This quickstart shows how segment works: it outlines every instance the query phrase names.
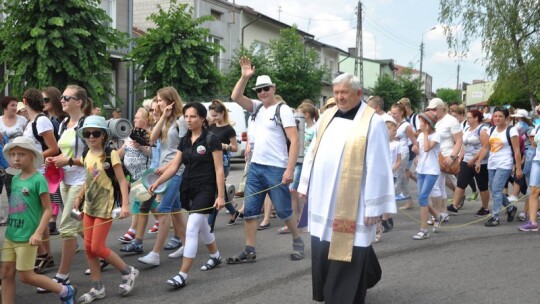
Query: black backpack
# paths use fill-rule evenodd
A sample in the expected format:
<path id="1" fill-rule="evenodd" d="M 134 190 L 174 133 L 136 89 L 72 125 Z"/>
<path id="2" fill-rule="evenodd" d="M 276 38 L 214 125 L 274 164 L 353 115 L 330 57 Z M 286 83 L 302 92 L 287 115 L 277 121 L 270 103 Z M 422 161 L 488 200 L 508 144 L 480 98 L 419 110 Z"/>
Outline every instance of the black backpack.
<path id="1" fill-rule="evenodd" d="M 38 134 L 37 126 L 37 122 L 38 118 L 43 117 L 50 120 L 44 113 L 39 113 L 35 118 L 31 125 L 32 129 L 33 135 L 38 141 L 41 145 L 43 151 L 47 150 L 48 148 L 43 137 Z M 58 142 L 59 138 L 58 129 L 57 125 L 53 123 L 51 122 L 53 126 L 53 130 L 56 141 Z"/>
<path id="2" fill-rule="evenodd" d="M 104 165 L 104 169 L 108 177 L 111 181 L 113 187 L 114 193 L 114 201 L 116 206 L 119 207 L 122 205 L 122 197 L 119 183 L 115 175 L 114 169 L 112 165 L 111 156 L 111 152 L 113 149 L 108 146 L 105 149 L 105 159 L 104 163 L 109 163 L 109 167 Z M 121 162 L 123 173 L 128 181 L 128 183 L 131 178 L 131 174 L 128 169 L 124 166 L 123 162 Z M 84 163 L 84 158 L 88 155 L 89 149 L 87 146 L 83 151 L 82 157 L 83 159 L 83 165 Z"/>
<path id="3" fill-rule="evenodd" d="M 290 144 L 291 144 L 284 129 L 280 115 L 280 109 L 283 104 L 281 101 L 280 103 L 278 103 L 274 117 L 275 118 L 271 120 L 275 120 L 277 125 L 281 126 L 286 142 L 288 152 L 290 149 Z M 254 112 L 252 113 L 251 118 L 252 121 L 255 121 L 257 114 L 263 105 L 261 102 L 256 108 Z M 298 125 L 299 123 L 300 122 L 295 119 L 296 124 L 298 130 Z"/>
<path id="4" fill-rule="evenodd" d="M 512 154 L 512 158 L 514 165 L 515 163 L 515 158 L 513 146 L 511 140 L 510 134 L 510 130 L 511 126 L 507 126 L 506 131 L 506 137 L 511 149 Z M 489 135 L 491 136 L 494 131 L 496 127 L 497 126 L 492 126 L 490 129 Z"/>

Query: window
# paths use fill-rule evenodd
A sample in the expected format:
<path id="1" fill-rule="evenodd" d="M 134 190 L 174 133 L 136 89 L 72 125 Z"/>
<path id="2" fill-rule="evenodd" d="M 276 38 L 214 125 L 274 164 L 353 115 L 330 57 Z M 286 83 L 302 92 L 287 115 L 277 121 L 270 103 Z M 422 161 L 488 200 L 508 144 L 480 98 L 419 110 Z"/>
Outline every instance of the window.
<path id="1" fill-rule="evenodd" d="M 105 25 L 109 26 L 114 29 L 116 29 L 116 0 L 102 0 L 101 3 L 101 7 L 107 14 L 112 20 L 111 22 L 106 22 Z"/>
<path id="2" fill-rule="evenodd" d="M 222 19 L 222 15 L 224 14 L 220 12 L 215 10 L 211 10 L 211 16 L 213 16 L 214 17 L 216 21 L 221 21 Z"/>
<path id="3" fill-rule="evenodd" d="M 217 69 L 221 70 L 221 60 L 222 52 L 220 49 L 219 54 L 214 55 L 211 59 Z M 222 45 L 222 39 L 217 37 L 212 36 L 208 36 L 210 37 L 207 37 L 207 41 L 212 43 L 216 43 L 217 44 Z"/>
<path id="4" fill-rule="evenodd" d="M 255 53 L 259 53 L 263 55 L 267 55 L 268 54 L 269 44 L 262 42 L 258 41 L 254 41 L 253 43 L 254 47 L 254 51 Z"/>

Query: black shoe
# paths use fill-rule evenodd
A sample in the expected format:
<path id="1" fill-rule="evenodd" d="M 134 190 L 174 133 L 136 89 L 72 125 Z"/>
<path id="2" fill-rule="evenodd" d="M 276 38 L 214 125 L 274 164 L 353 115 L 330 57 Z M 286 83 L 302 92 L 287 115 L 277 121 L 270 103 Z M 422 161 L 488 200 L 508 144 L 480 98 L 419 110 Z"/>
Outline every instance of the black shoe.
<path id="1" fill-rule="evenodd" d="M 454 214 L 454 215 L 458 213 L 458 208 L 457 208 L 452 204 L 451 204 L 447 206 L 447 210 L 450 214 Z"/>
<path id="2" fill-rule="evenodd" d="M 494 217 L 490 218 L 486 223 L 485 221 L 485 226 L 490 227 L 494 227 L 499 225 L 500 223 L 499 224 L 499 219 Z"/>
<path id="3" fill-rule="evenodd" d="M 490 212 L 488 209 L 480 208 L 478 212 L 476 213 L 475 214 L 476 217 L 482 217 L 487 216 L 491 213 Z"/>
<path id="4" fill-rule="evenodd" d="M 512 205 L 512 209 L 510 210 L 507 209 L 507 220 L 508 222 L 512 222 L 514 219 L 517 212 L 517 207 L 513 206 Z"/>
<path id="5" fill-rule="evenodd" d="M 227 225 L 230 226 L 231 226 L 235 224 L 240 214 L 240 212 L 236 211 L 234 217 L 228 221 Z"/>
<path id="6" fill-rule="evenodd" d="M 393 218 L 388 218 L 387 220 L 388 224 L 392 229 L 394 226 Z"/>
<path id="7" fill-rule="evenodd" d="M 389 232 L 393 227 L 389 225 L 388 220 L 384 220 L 382 221 L 381 222 L 381 223 L 383 227 L 383 233 Z"/>
<path id="8" fill-rule="evenodd" d="M 58 235 L 59 233 L 58 229 L 57 231 L 56 223 L 54 222 L 49 222 L 48 226 L 49 226 L 50 235 Z"/>

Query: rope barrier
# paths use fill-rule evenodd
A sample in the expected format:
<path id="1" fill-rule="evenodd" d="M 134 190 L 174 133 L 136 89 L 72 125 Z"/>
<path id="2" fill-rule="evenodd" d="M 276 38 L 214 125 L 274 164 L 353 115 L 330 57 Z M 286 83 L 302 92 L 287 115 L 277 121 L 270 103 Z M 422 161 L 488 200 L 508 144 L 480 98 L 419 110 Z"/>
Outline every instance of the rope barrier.
<path id="1" fill-rule="evenodd" d="M 214 206 L 209 207 L 195 210 L 181 210 L 173 212 L 161 213 L 156 213 L 154 214 L 161 215 L 169 215 L 187 213 L 197 213 L 215 208 Z M 121 220 L 126 219 L 124 218 L 112 218 L 105 221 L 95 225 L 87 227 L 83 227 L 82 229 L 78 229 L 78 233 L 82 232 L 88 229 L 92 229 L 99 226 L 104 225 L 116 220 Z M 267 192 L 283 184 L 280 183 L 263 190 L 256 192 L 246 196 L 239 201 L 245 201 L 246 198 Z M 9 249 L 13 249 L 23 247 L 35 246 L 36 245 L 24 244 L 15 246 L 3 248 L 1 248 L 0 251 Z M 47 239 L 42 240 L 42 243 L 53 240 L 60 239 L 63 237 L 59 236 L 55 236 Z M 149 215 L 154 213 L 132 213 L 130 215 Z M 224 203 L 226 204 L 232 204 L 235 200 Z M 130 218 L 129 216 L 126 218 Z M 71 212 L 71 210 L 68 211 Z"/>

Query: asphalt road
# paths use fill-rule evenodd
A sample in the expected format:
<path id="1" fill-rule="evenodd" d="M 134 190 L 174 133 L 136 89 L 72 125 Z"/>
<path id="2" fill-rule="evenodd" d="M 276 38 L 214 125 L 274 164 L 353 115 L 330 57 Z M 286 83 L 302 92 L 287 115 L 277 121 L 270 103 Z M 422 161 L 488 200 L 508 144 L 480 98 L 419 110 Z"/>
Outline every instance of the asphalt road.
<path id="1" fill-rule="evenodd" d="M 382 280 L 368 294 L 366 303 L 537 303 L 540 294 L 537 277 L 537 258 L 540 247 L 540 234 L 517 232 L 519 222 L 507 223 L 504 219 L 499 227 L 487 228 L 472 215 L 479 207 L 479 202 L 468 202 L 458 216 L 451 217 L 438 234 L 433 234 L 429 240 L 416 241 L 411 238 L 418 231 L 418 209 L 395 215 L 395 229 L 384 234 L 380 243 L 374 245 L 383 270 Z M 272 229 L 258 232 L 257 262 L 253 264 L 235 265 L 224 264 L 211 271 L 203 272 L 198 269 L 208 258 L 206 248 L 199 243 L 199 251 L 188 279 L 188 285 L 180 290 L 174 290 L 163 283 L 176 274 L 180 266 L 181 259 L 169 259 L 164 250 L 161 255 L 161 266 L 151 267 L 137 262 L 138 255 L 122 255 L 127 263 L 136 266 L 141 272 L 132 294 L 126 297 L 117 296 L 117 287 L 120 282 L 120 274 L 110 266 L 102 273 L 108 296 L 96 303 L 311 303 L 311 267 L 309 244 L 309 234 L 302 234 L 307 247 L 304 260 L 294 262 L 289 259 L 291 236 L 276 234 L 281 221 L 271 219 Z M 229 216 L 221 211 L 216 223 L 216 236 L 219 248 L 224 258 L 239 253 L 244 243 L 242 221 L 234 226 L 225 226 Z M 89 290 L 91 283 L 89 277 L 82 274 L 87 267 L 84 252 L 76 254 L 70 277 L 72 282 L 78 286 L 81 294 Z M 18 303 L 58 303 L 57 295 L 38 295 L 32 287 L 20 284 L 17 289 Z M 121 246 L 117 240 L 125 231 L 129 223 L 127 219 L 114 222 L 108 240 L 108 246 L 117 252 Z M 234 163 L 228 182 L 238 185 L 243 168 L 243 163 Z M 52 240 L 54 260 L 59 263 L 60 253 L 60 240 Z M 149 251 L 154 242 L 155 236 L 146 234 L 145 252 Z M 52 277 L 57 269 L 51 268 L 46 274 Z M 517 202 L 519 209 L 523 208 L 523 202 Z M 6 228 L 0 228 L 2 235 Z M 416 186 L 411 183 L 411 190 Z"/>

